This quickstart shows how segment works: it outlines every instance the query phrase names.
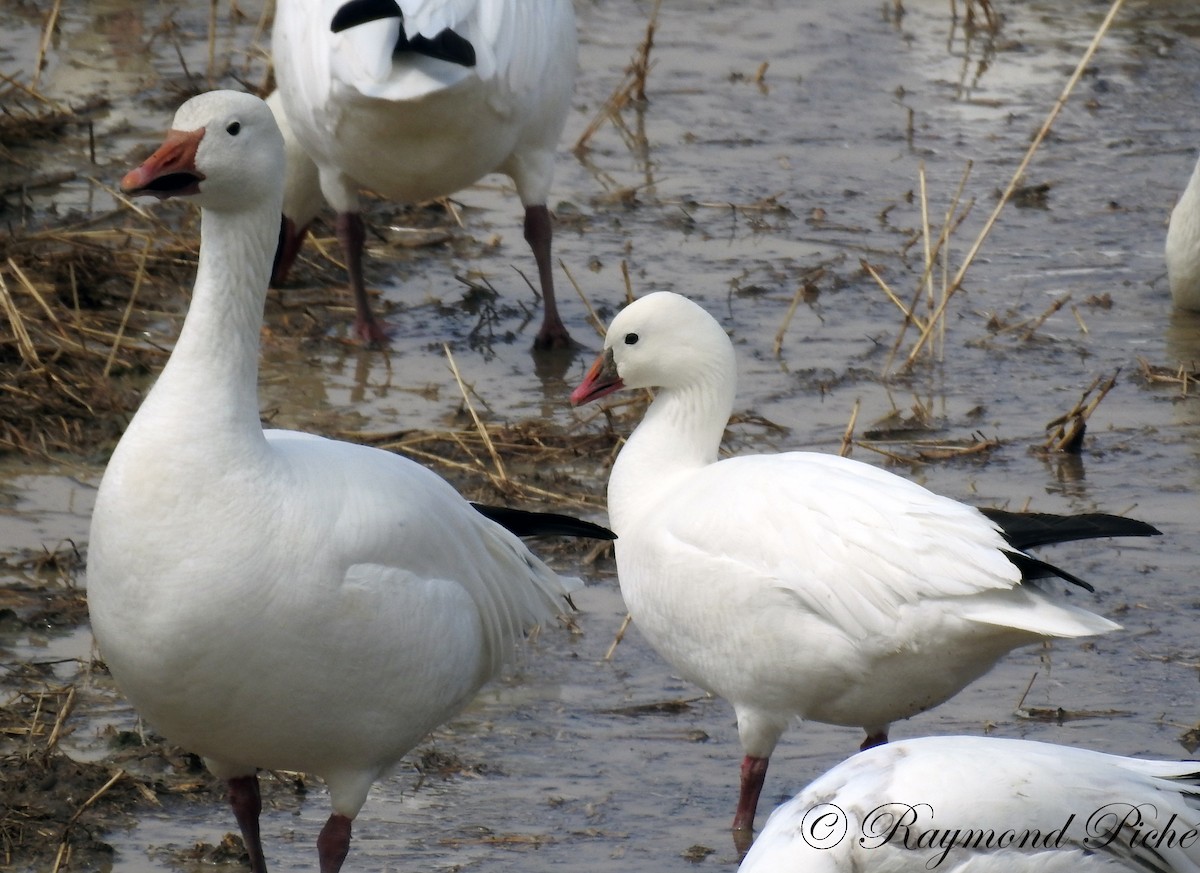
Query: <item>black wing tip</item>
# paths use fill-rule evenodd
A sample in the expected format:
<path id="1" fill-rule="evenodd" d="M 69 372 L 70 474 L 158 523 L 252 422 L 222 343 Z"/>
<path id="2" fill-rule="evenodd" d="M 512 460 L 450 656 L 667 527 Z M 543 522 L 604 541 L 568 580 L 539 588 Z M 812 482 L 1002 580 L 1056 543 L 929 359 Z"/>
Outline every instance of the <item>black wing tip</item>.
<path id="1" fill-rule="evenodd" d="M 1018 568 L 1024 581 L 1056 577 L 1094 594 L 1096 589 L 1087 581 L 1057 566 L 1020 552 L 1009 552 L 1005 554 L 1012 564 Z"/>
<path id="2" fill-rule="evenodd" d="M 547 536 L 564 536 L 611 541 L 617 539 L 617 535 L 609 529 L 601 525 L 560 513 L 523 510 L 476 503 L 472 503 L 473 508 L 482 515 L 520 537 Z"/>
<path id="3" fill-rule="evenodd" d="M 1018 549 L 1023 549 L 1056 543 L 1119 536 L 1144 537 L 1162 535 L 1162 531 L 1148 523 L 1128 517 L 1098 512 L 1065 515 L 1039 512 L 1019 512 L 989 507 L 980 507 L 980 512 L 1000 528 L 1008 542 Z"/>
<path id="4" fill-rule="evenodd" d="M 338 8 L 331 21 L 331 32 L 339 33 L 350 28 L 373 21 L 391 17 L 402 17 L 402 13 L 395 0 L 349 0 Z"/>
<path id="5" fill-rule="evenodd" d="M 338 7 L 329 25 L 333 33 L 339 33 L 356 26 L 387 18 L 401 18 L 400 32 L 393 50 L 393 56 L 409 53 L 424 55 L 439 60 L 469 68 L 476 66 L 477 60 L 475 49 L 469 40 L 448 27 L 431 38 L 419 34 L 410 38 L 406 33 L 403 23 L 403 12 L 394 0 L 349 0 Z"/>

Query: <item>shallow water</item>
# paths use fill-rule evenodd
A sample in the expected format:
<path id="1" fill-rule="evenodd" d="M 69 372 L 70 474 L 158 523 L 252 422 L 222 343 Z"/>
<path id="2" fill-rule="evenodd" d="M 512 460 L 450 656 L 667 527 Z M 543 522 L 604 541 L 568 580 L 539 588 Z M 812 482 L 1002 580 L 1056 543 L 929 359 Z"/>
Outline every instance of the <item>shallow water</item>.
<path id="1" fill-rule="evenodd" d="M 924 163 L 933 222 L 940 224 L 968 159 L 974 166 L 963 199 L 977 202 L 950 245 L 957 266 L 1107 9 L 1075 0 L 995 0 L 1005 22 L 995 39 L 953 27 L 945 0 L 912 0 L 899 18 L 892 3 L 666 2 L 660 17 L 645 110 L 624 117 L 645 135 L 646 149 L 632 148 L 608 125 L 581 160 L 563 150 L 552 202 L 560 218 L 555 250 L 595 307 L 610 313 L 624 297 L 623 259 L 636 294 L 667 288 L 694 296 L 722 318 L 737 343 L 743 375 L 738 408 L 786 427 L 786 434 L 742 424 L 733 429 L 738 451 L 791 447 L 835 451 L 857 401 L 859 436 L 892 411 L 921 403 L 932 412 L 933 438 L 965 439 L 978 432 L 1003 442 L 988 455 L 897 469 L 940 492 L 975 503 L 1052 511 L 1126 511 L 1163 529 L 1157 540 L 1056 548 L 1047 556 L 1096 583 L 1097 596 L 1079 601 L 1122 622 L 1126 630 L 1088 643 L 1019 651 L 948 704 L 894 728 L 893 736 L 990 731 L 1128 754 L 1181 757 L 1180 734 L 1198 722 L 1197 576 L 1200 559 L 1200 399 L 1140 379 L 1137 358 L 1170 367 L 1200 359 L 1200 318 L 1171 314 L 1162 261 L 1166 217 L 1196 158 L 1200 11 L 1190 0 L 1128 2 L 1027 173 L 1027 183 L 1050 185 L 1045 207 L 1007 208 L 951 306 L 943 360 L 886 382 L 880 377 L 901 318 L 858 262 L 866 258 L 906 298 L 919 278 L 917 178 Z M 421 784 L 407 764 L 375 790 L 358 820 L 348 869 L 675 870 L 737 866 L 728 832 L 740 755 L 731 709 L 675 678 L 632 629 L 611 663 L 601 660 L 624 613 L 613 577 L 585 569 L 592 586 L 578 598 L 582 634 L 546 633 L 510 680 L 495 684 L 430 742 L 481 768 L 481 773 Z M 263 403 L 281 424 L 371 432 L 444 425 L 461 404 L 440 343 L 450 342 L 459 366 L 495 420 L 577 419 L 565 400 L 591 357 L 581 353 L 562 374 L 537 374 L 528 351 L 535 326 L 520 316 L 536 304 L 514 267 L 531 272 L 512 191 L 494 180 L 458 196 L 467 209 L 457 246 L 424 250 L 417 259 L 372 262 L 372 281 L 395 306 L 391 356 L 328 344 L 267 347 Z M 206 70 L 205 13 L 112 1 L 63 10 L 62 36 L 52 48 L 41 86 L 54 97 L 81 99 L 101 87 L 114 103 L 97 128 L 95 175 L 110 184 L 130 166 L 129 149 L 154 142 L 174 112 L 167 88 L 180 75 L 175 41 L 194 72 Z M 98 465 L 82 461 L 48 469 L 10 460 L 1 475 L 0 545 L 17 550 L 84 543 Z M 579 0 L 580 76 L 564 143 L 572 144 L 617 82 L 643 32 L 650 3 Z M 161 849 L 218 839 L 234 825 L 222 806 L 180 802 L 106 838 L 117 847 L 116 870 L 173 870 Z M 759 823 L 771 806 L 858 747 L 856 731 L 806 723 L 791 730 L 773 757 Z M 327 805 L 319 785 L 300 798 L 280 784 L 270 790 L 263 838 L 274 870 L 309 868 Z M 1119 382 L 1094 414 L 1081 458 L 1039 456 L 1045 423 L 1068 410 L 1094 378 L 1120 370 Z M 0 70 L 28 68 L 41 24 L 0 10 Z M 457 308 L 465 272 L 482 272 L 502 296 L 482 341 L 471 335 L 480 317 Z M 106 209 L 107 194 L 83 179 L 32 194 L 32 210 Z M 260 72 L 250 48 L 258 7 L 240 3 L 250 18 L 233 26 L 222 11 L 218 55 Z M 20 656 L 87 657 L 87 634 L 0 640 Z M 1036 672 L 1027 706 L 1112 713 L 1058 723 L 1017 718 L 1016 703 Z M 1037 317 L 1064 293 L 1072 300 L 1028 338 L 988 330 L 992 314 L 1009 324 Z M 597 349 L 581 303 L 560 276 L 564 316 L 578 339 Z M 132 721 L 119 706 L 75 714 L 90 722 L 73 740 L 85 750 L 106 723 Z M 776 355 L 773 343 L 798 286 L 820 265 L 816 298 L 799 306 Z M 672 714 L 619 714 L 620 707 L 680 698 L 693 701 Z M 44 160 L 78 165 L 78 135 Z M 856 447 L 855 457 L 882 465 L 886 459 Z"/>

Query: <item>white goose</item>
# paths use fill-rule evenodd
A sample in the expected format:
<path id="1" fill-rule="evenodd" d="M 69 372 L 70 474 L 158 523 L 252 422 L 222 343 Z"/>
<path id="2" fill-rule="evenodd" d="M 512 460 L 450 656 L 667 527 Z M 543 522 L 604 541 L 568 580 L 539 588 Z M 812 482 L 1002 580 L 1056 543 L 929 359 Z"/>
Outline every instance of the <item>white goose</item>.
<path id="1" fill-rule="evenodd" d="M 1170 215 L 1165 250 L 1168 280 L 1173 302 L 1177 308 L 1200 312 L 1200 160 L 1198 160 L 1186 186 Z"/>
<path id="2" fill-rule="evenodd" d="M 546 204 L 553 175 L 554 156 L 573 92 L 577 46 L 572 0 L 280 0 L 275 17 L 273 55 L 282 104 L 298 141 L 319 169 L 320 188 L 336 214 L 336 230 L 345 256 L 357 310 L 356 333 L 368 342 L 383 342 L 386 336 L 370 311 L 360 266 L 364 233 L 358 194 L 361 185 L 400 202 L 415 202 L 452 194 L 494 171 L 511 176 L 525 210 L 524 234 L 535 255 L 544 305 L 544 320 L 534 341 L 537 348 L 567 347 L 571 343 L 555 303 L 551 257 L 551 220 Z M 311 206 L 286 218 L 274 279 L 282 280 L 317 209 Z M 312 202 L 311 196 L 298 194 L 291 200 Z"/>
<path id="3" fill-rule="evenodd" d="M 1032 741 L 984 737 L 947 736 L 906 740 L 864 751 L 834 767 L 773 813 L 739 868 L 739 873 L 872 873 L 1118 873 L 1122 871 L 1200 873 L 1200 762 L 1142 760 Z"/>
<path id="4" fill-rule="evenodd" d="M 735 843 L 746 845 L 770 755 L 785 728 L 796 717 L 866 729 L 865 747 L 886 741 L 888 725 L 946 701 L 1015 647 L 1054 637 L 1076 637 L 1113 631 L 1117 624 L 1042 593 L 1035 580 L 1052 574 L 1081 581 L 1020 551 L 1030 545 L 1096 536 L 1157 533 L 1150 525 L 1100 514 L 1074 518 L 989 511 L 991 516 L 864 463 L 824 454 L 798 452 L 716 459 L 735 396 L 736 366 L 733 346 L 719 324 L 702 307 L 676 294 L 661 291 L 639 299 L 613 318 L 602 354 L 570 399 L 578 405 L 623 388 L 659 388 L 647 412 L 614 463 L 607 491 L 621 591 L 635 623 L 658 652 L 686 678 L 732 703 L 745 756 L 734 826 Z"/>
<path id="5" fill-rule="evenodd" d="M 371 786 L 431 729 L 459 711 L 512 653 L 525 628 L 555 617 L 567 586 L 515 537 L 471 507 L 445 481 L 418 464 L 380 450 L 260 426 L 256 386 L 259 336 L 282 194 L 282 140 L 267 105 L 253 96 L 228 91 L 203 94 L 182 105 L 162 147 L 121 182 L 126 193 L 189 197 L 202 208 L 201 250 L 193 297 L 176 349 L 117 446 L 101 483 L 92 520 L 88 564 L 88 600 L 95 637 L 116 682 L 147 722 L 172 741 L 203 756 L 212 772 L 228 782 L 230 799 L 256 873 L 266 870 L 259 836 L 257 767 L 292 769 L 319 775 L 329 787 L 333 812 L 317 840 L 322 872 L 337 871 L 348 849 L 351 825 Z"/>

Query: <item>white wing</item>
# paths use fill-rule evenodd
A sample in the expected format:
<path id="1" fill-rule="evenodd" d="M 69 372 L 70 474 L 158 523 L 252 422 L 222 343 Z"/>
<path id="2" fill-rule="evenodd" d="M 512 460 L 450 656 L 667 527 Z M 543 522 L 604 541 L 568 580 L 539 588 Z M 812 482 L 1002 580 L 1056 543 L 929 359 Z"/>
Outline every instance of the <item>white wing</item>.
<path id="1" fill-rule="evenodd" d="M 965 597 L 983 592 L 1010 590 L 1020 582 L 1019 570 L 1004 556 L 1005 542 L 993 524 L 972 507 L 935 494 L 910 481 L 862 463 L 814 452 L 729 458 L 701 470 L 649 511 L 661 522 L 662 553 L 684 554 L 691 560 L 729 561 L 734 574 L 762 588 L 763 605 L 793 604 L 855 634 L 881 631 L 894 621 L 900 606 L 931 598 Z"/>
<path id="2" fill-rule="evenodd" d="M 511 655 L 524 632 L 534 624 L 551 620 L 566 607 L 561 596 L 578 583 L 562 579 L 532 554 L 519 538 L 482 516 L 444 480 L 422 466 L 386 451 L 289 431 L 265 432 L 280 463 L 281 487 L 312 496 L 303 502 L 305 532 L 293 531 L 299 543 L 306 536 L 320 538 L 324 549 L 337 553 L 346 578 L 360 584 L 373 578 L 384 584 L 399 570 L 403 576 L 460 585 L 469 595 L 481 615 L 492 670 Z"/>

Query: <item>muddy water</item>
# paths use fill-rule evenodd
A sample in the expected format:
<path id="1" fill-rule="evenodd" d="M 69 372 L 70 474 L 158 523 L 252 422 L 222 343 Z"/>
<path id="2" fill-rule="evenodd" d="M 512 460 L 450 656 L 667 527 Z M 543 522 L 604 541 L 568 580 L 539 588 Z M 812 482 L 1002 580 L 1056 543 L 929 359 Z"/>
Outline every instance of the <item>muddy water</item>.
<path id="1" fill-rule="evenodd" d="M 622 259 L 637 293 L 668 288 L 694 296 L 722 318 L 738 345 L 743 375 L 738 407 L 788 429 L 734 428 L 738 450 L 798 447 L 835 451 L 856 402 L 860 436 L 895 410 L 927 409 L 932 439 L 998 438 L 1002 445 L 986 455 L 897 469 L 941 492 L 977 503 L 1055 511 L 1126 510 L 1163 528 L 1156 541 L 1057 548 L 1051 556 L 1097 584 L 1091 607 L 1124 623 L 1125 631 L 1089 643 L 1018 652 L 946 706 L 894 728 L 894 736 L 989 731 L 1131 754 L 1183 756 L 1178 736 L 1200 720 L 1196 632 L 1200 554 L 1200 400 L 1139 378 L 1138 358 L 1166 367 L 1200 359 L 1200 320 L 1171 314 L 1161 254 L 1166 218 L 1200 148 L 1200 8 L 1188 0 L 1130 0 L 1026 175 L 1027 184 L 1048 186 L 1043 203 L 1006 209 L 950 309 L 942 359 L 886 381 L 880 378 L 901 319 L 859 263 L 864 257 L 907 299 L 920 276 L 918 167 L 925 166 L 932 220 L 939 225 L 968 160 L 974 165 L 962 199 L 976 204 L 951 239 L 957 265 L 1106 11 L 1074 0 L 999 0 L 1000 33 L 964 35 L 941 0 L 909 0 L 901 17 L 891 3 L 665 2 L 656 36 L 647 107 L 624 118 L 643 144 L 603 127 L 580 160 L 563 153 L 554 195 L 560 225 L 555 250 L 595 306 L 610 313 L 623 297 Z M 601 660 L 623 613 L 614 578 L 602 567 L 579 600 L 581 634 L 546 633 L 510 679 L 493 685 L 426 746 L 457 755 L 478 773 L 421 782 L 408 764 L 374 791 L 356 825 L 352 869 L 673 870 L 737 865 L 728 833 L 740 755 L 731 710 L 676 679 L 633 630 L 610 663 Z M 560 373 L 536 373 L 527 350 L 536 325 L 522 316 L 535 302 L 514 268 L 530 270 L 511 190 L 492 183 L 461 194 L 466 219 L 455 244 L 392 263 L 380 242 L 371 279 L 393 305 L 394 347 L 388 358 L 338 344 L 269 348 L 263 397 L 281 423 L 369 431 L 441 426 L 459 401 L 439 344 L 446 341 L 495 420 L 576 420 L 565 399 L 591 355 L 583 353 Z M 41 85 L 54 96 L 80 98 L 103 88 L 114 104 L 97 129 L 97 176 L 111 182 L 126 169 L 131 146 L 155 140 L 171 116 L 170 85 L 181 78 L 176 44 L 194 74 L 207 70 L 204 13 L 111 1 L 67 9 Z M 81 459 L 59 469 L 9 462 L 3 482 L 0 535 L 10 549 L 84 542 L 98 466 Z M 580 80 L 564 142 L 573 143 L 617 82 L 643 31 L 649 3 L 579 0 Z M 183 804 L 146 814 L 132 831 L 110 834 L 120 871 L 172 869 L 163 850 L 219 839 L 233 824 L 218 804 Z M 308 869 L 327 806 L 319 785 L 302 797 L 280 784 L 271 789 L 263 835 L 274 869 Z M 762 811 L 856 748 L 859 737 L 848 729 L 797 725 L 774 755 Z M 1038 456 L 1045 423 L 1069 409 L 1093 379 L 1122 372 L 1093 419 L 1081 458 Z M 252 42 L 258 8 L 240 2 L 249 19 L 232 25 L 222 8 L 217 54 L 261 80 Z M 0 66 L 10 71 L 30 64 L 41 23 L 1 12 Z M 107 195 L 83 179 L 33 195 L 32 210 L 105 209 Z M 17 656 L 86 657 L 87 632 L 2 640 Z M 467 272 L 486 276 L 501 297 L 486 319 L 456 307 Z M 88 723 L 72 739 L 83 755 L 108 723 L 130 724 L 133 716 L 117 703 L 75 715 Z M 1014 707 L 1036 673 L 1025 705 L 1092 714 L 1060 723 L 1019 718 Z M 579 340 L 595 349 L 583 306 L 561 279 L 564 314 Z M 1037 317 L 1064 294 L 1071 300 L 1029 336 L 994 328 Z M 675 699 L 692 701 L 674 712 L 631 714 L 622 707 Z M 775 353 L 776 336 L 799 285 L 813 281 Z M 79 138 L 45 160 L 78 163 Z M 854 456 L 881 464 L 888 460 L 857 447 Z"/>

